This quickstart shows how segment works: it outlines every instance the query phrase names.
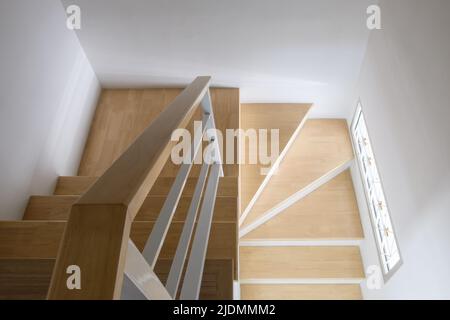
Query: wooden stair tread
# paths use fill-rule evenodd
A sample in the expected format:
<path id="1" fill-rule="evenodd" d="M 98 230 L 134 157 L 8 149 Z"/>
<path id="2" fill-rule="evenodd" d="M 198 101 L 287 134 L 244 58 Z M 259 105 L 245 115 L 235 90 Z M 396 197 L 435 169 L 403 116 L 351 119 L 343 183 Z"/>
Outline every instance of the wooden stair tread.
<path id="1" fill-rule="evenodd" d="M 353 246 L 303 246 L 281 247 L 250 247 L 240 246 L 240 280 L 265 279 L 360 279 L 364 278 L 364 274 L 359 247 Z"/>
<path id="2" fill-rule="evenodd" d="M 54 193 L 56 195 L 80 195 L 86 191 L 98 178 L 97 177 L 83 176 L 59 176 Z M 238 185 L 237 181 L 237 177 L 223 177 L 219 179 L 218 196 L 233 197 L 237 197 L 237 189 Z M 159 177 L 156 181 L 149 194 L 151 196 L 166 196 L 168 193 L 175 179 L 176 178 L 164 177 Z M 189 177 L 186 182 L 186 184 L 183 192 L 183 196 L 192 196 L 197 182 L 198 178 L 194 177 Z"/>
<path id="3" fill-rule="evenodd" d="M 246 300 L 358 300 L 362 299 L 360 285 L 356 284 L 243 284 L 241 287 L 241 299 Z"/>
<path id="4" fill-rule="evenodd" d="M 23 218 L 25 220 L 67 220 L 70 208 L 76 201 L 79 196 L 31 196 Z M 214 221 L 235 222 L 237 217 L 237 197 L 217 197 L 216 202 L 214 215 L 213 217 Z M 158 216 L 166 198 L 165 196 L 148 196 L 134 221 L 155 221 Z M 174 221 L 184 221 L 192 198 L 184 195 L 180 200 L 179 205 L 174 216 Z"/>
<path id="5" fill-rule="evenodd" d="M 322 239 L 363 239 L 363 233 L 351 176 L 350 171 L 346 170 L 301 200 L 297 202 L 279 214 L 245 235 L 241 240 L 299 240 Z"/>
<path id="6" fill-rule="evenodd" d="M 305 125 L 281 164 L 277 173 L 270 180 L 244 221 L 241 227 L 243 228 L 253 223 L 263 216 L 269 210 L 295 193 L 306 187 L 310 184 L 324 175 L 352 160 L 353 158 L 353 151 L 349 135 L 347 123 L 345 120 L 335 119 L 311 119 L 306 121 Z"/>
<path id="7" fill-rule="evenodd" d="M 289 141 L 306 116 L 311 107 L 311 104 L 281 103 L 255 103 L 251 104 L 241 104 L 240 112 L 241 118 L 241 129 L 245 130 L 250 129 L 258 130 L 259 129 L 268 129 L 268 138 L 270 138 L 270 129 L 279 129 L 279 150 L 280 154 L 287 145 Z M 245 210 L 266 176 L 261 174 L 260 168 L 267 168 L 267 165 L 255 164 L 250 164 L 248 160 L 249 146 L 248 141 L 243 145 L 245 149 L 243 153 L 246 157 L 244 164 L 240 165 L 241 196 L 241 213 Z"/>
<path id="8" fill-rule="evenodd" d="M 65 225 L 65 221 L 0 221 L 0 258 L 22 258 L 41 259 L 56 258 L 60 242 Z M 211 232 L 207 255 L 207 259 L 235 259 L 236 251 L 236 223 L 228 222 L 213 222 L 211 226 Z M 171 225 L 160 255 L 161 259 L 171 259 L 175 252 L 184 223 L 180 222 L 173 222 Z M 139 249 L 142 251 L 154 224 L 153 222 L 146 222 L 138 221 L 133 223 L 131 234 L 131 238 Z"/>
<path id="9" fill-rule="evenodd" d="M 0 300 L 42 300 L 46 298 L 54 265 L 56 259 L 8 259 L 0 258 Z M 200 292 L 200 300 L 221 299 L 232 299 L 233 287 L 233 263 L 231 259 L 217 260 L 212 260 L 206 259 L 205 264 Z M 165 281 L 171 264 L 171 260 L 160 259 L 155 267 L 155 271 L 162 281 Z"/>

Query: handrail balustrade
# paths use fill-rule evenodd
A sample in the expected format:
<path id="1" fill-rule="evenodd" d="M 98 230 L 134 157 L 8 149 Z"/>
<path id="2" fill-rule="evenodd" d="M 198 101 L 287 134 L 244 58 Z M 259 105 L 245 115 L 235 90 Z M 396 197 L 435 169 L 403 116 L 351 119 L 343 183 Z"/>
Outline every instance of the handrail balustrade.
<path id="1" fill-rule="evenodd" d="M 187 262 L 186 274 L 182 282 L 180 299 L 198 299 L 219 177 L 224 175 L 218 141 L 214 130 L 215 126 L 214 115 L 209 91 L 210 77 L 198 77 L 171 103 L 160 114 L 94 184 L 87 190 L 71 208 L 54 269 L 47 299 L 127 299 L 139 297 L 152 300 L 163 299 L 176 299 L 181 280 L 183 268 Z M 200 141 L 193 141 L 191 148 L 192 161 L 181 165 L 177 176 L 153 228 L 142 255 L 130 239 L 130 229 L 133 221 L 168 159 L 175 142 L 171 140 L 172 132 L 177 129 L 185 128 L 193 116 L 198 106 L 202 107 L 203 119 L 202 133 L 194 136 L 200 136 Z M 212 163 L 204 161 L 165 287 L 154 273 L 154 268 L 197 152 L 204 136 L 213 145 L 215 157 Z M 74 288 L 68 284 L 71 275 L 67 273 L 71 266 L 78 266 L 80 271 L 81 288 Z M 186 259 L 190 244 L 192 246 L 189 260 Z M 196 224 L 197 215 L 200 208 L 200 214 Z"/>

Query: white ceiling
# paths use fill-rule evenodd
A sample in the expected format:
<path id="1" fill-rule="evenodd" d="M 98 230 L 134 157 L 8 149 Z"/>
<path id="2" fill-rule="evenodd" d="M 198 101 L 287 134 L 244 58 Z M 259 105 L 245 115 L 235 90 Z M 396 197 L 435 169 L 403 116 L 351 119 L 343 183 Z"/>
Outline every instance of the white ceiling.
<path id="1" fill-rule="evenodd" d="M 369 33 L 366 27 L 366 9 L 374 0 L 149 0 L 62 0 L 65 5 L 78 4 L 82 11 L 82 29 L 77 32 L 81 43 L 99 78 L 104 87 L 137 87 L 186 84 L 198 75 L 212 75 L 214 85 L 240 87 L 242 102 L 315 102 L 314 116 L 344 117 L 352 107 L 351 94 L 358 77 L 364 55 Z"/>

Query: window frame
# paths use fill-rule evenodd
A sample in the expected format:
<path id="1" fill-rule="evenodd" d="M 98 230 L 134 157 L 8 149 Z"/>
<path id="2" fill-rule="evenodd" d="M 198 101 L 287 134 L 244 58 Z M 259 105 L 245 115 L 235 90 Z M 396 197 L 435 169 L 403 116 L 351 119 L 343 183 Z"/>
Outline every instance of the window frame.
<path id="1" fill-rule="evenodd" d="M 370 136 L 369 130 L 363 110 L 361 99 L 359 99 L 357 103 L 356 109 L 353 114 L 353 119 L 350 128 L 350 134 L 355 155 L 361 183 L 364 190 L 365 198 L 371 224 L 373 234 L 376 245 L 378 255 L 378 259 L 382 270 L 383 278 L 385 283 L 390 279 L 403 264 L 403 260 L 391 215 L 386 194 L 385 195 L 382 179 L 378 167 L 375 154 Z M 398 261 L 390 268 L 386 271 L 385 255 L 384 251 L 380 246 L 382 235 L 378 236 L 379 229 L 377 225 L 379 221 L 375 221 L 375 216 L 378 215 L 374 213 L 375 209 L 372 207 L 373 203 L 371 194 L 369 194 L 369 183 L 365 181 L 367 177 L 366 173 L 367 171 L 363 169 L 365 167 L 361 160 L 358 141 L 356 139 L 355 129 L 358 121 L 363 120 L 367 135 L 368 145 L 372 154 L 372 159 L 378 179 L 377 183 L 379 184 L 384 203 L 386 214 L 389 219 L 390 226 L 395 243 L 396 249 L 398 256 Z"/>

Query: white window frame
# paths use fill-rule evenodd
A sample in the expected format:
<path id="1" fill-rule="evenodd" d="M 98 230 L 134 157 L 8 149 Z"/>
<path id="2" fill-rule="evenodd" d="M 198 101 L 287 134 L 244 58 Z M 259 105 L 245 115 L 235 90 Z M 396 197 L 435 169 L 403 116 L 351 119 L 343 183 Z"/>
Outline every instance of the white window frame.
<path id="1" fill-rule="evenodd" d="M 362 184 L 365 192 L 366 200 L 378 253 L 378 256 L 383 274 L 384 281 L 388 281 L 403 263 L 402 257 L 399 249 L 398 242 L 384 191 L 380 175 L 377 166 L 367 126 L 362 108 L 361 100 L 359 100 L 351 126 L 351 135 L 356 156 Z"/>

